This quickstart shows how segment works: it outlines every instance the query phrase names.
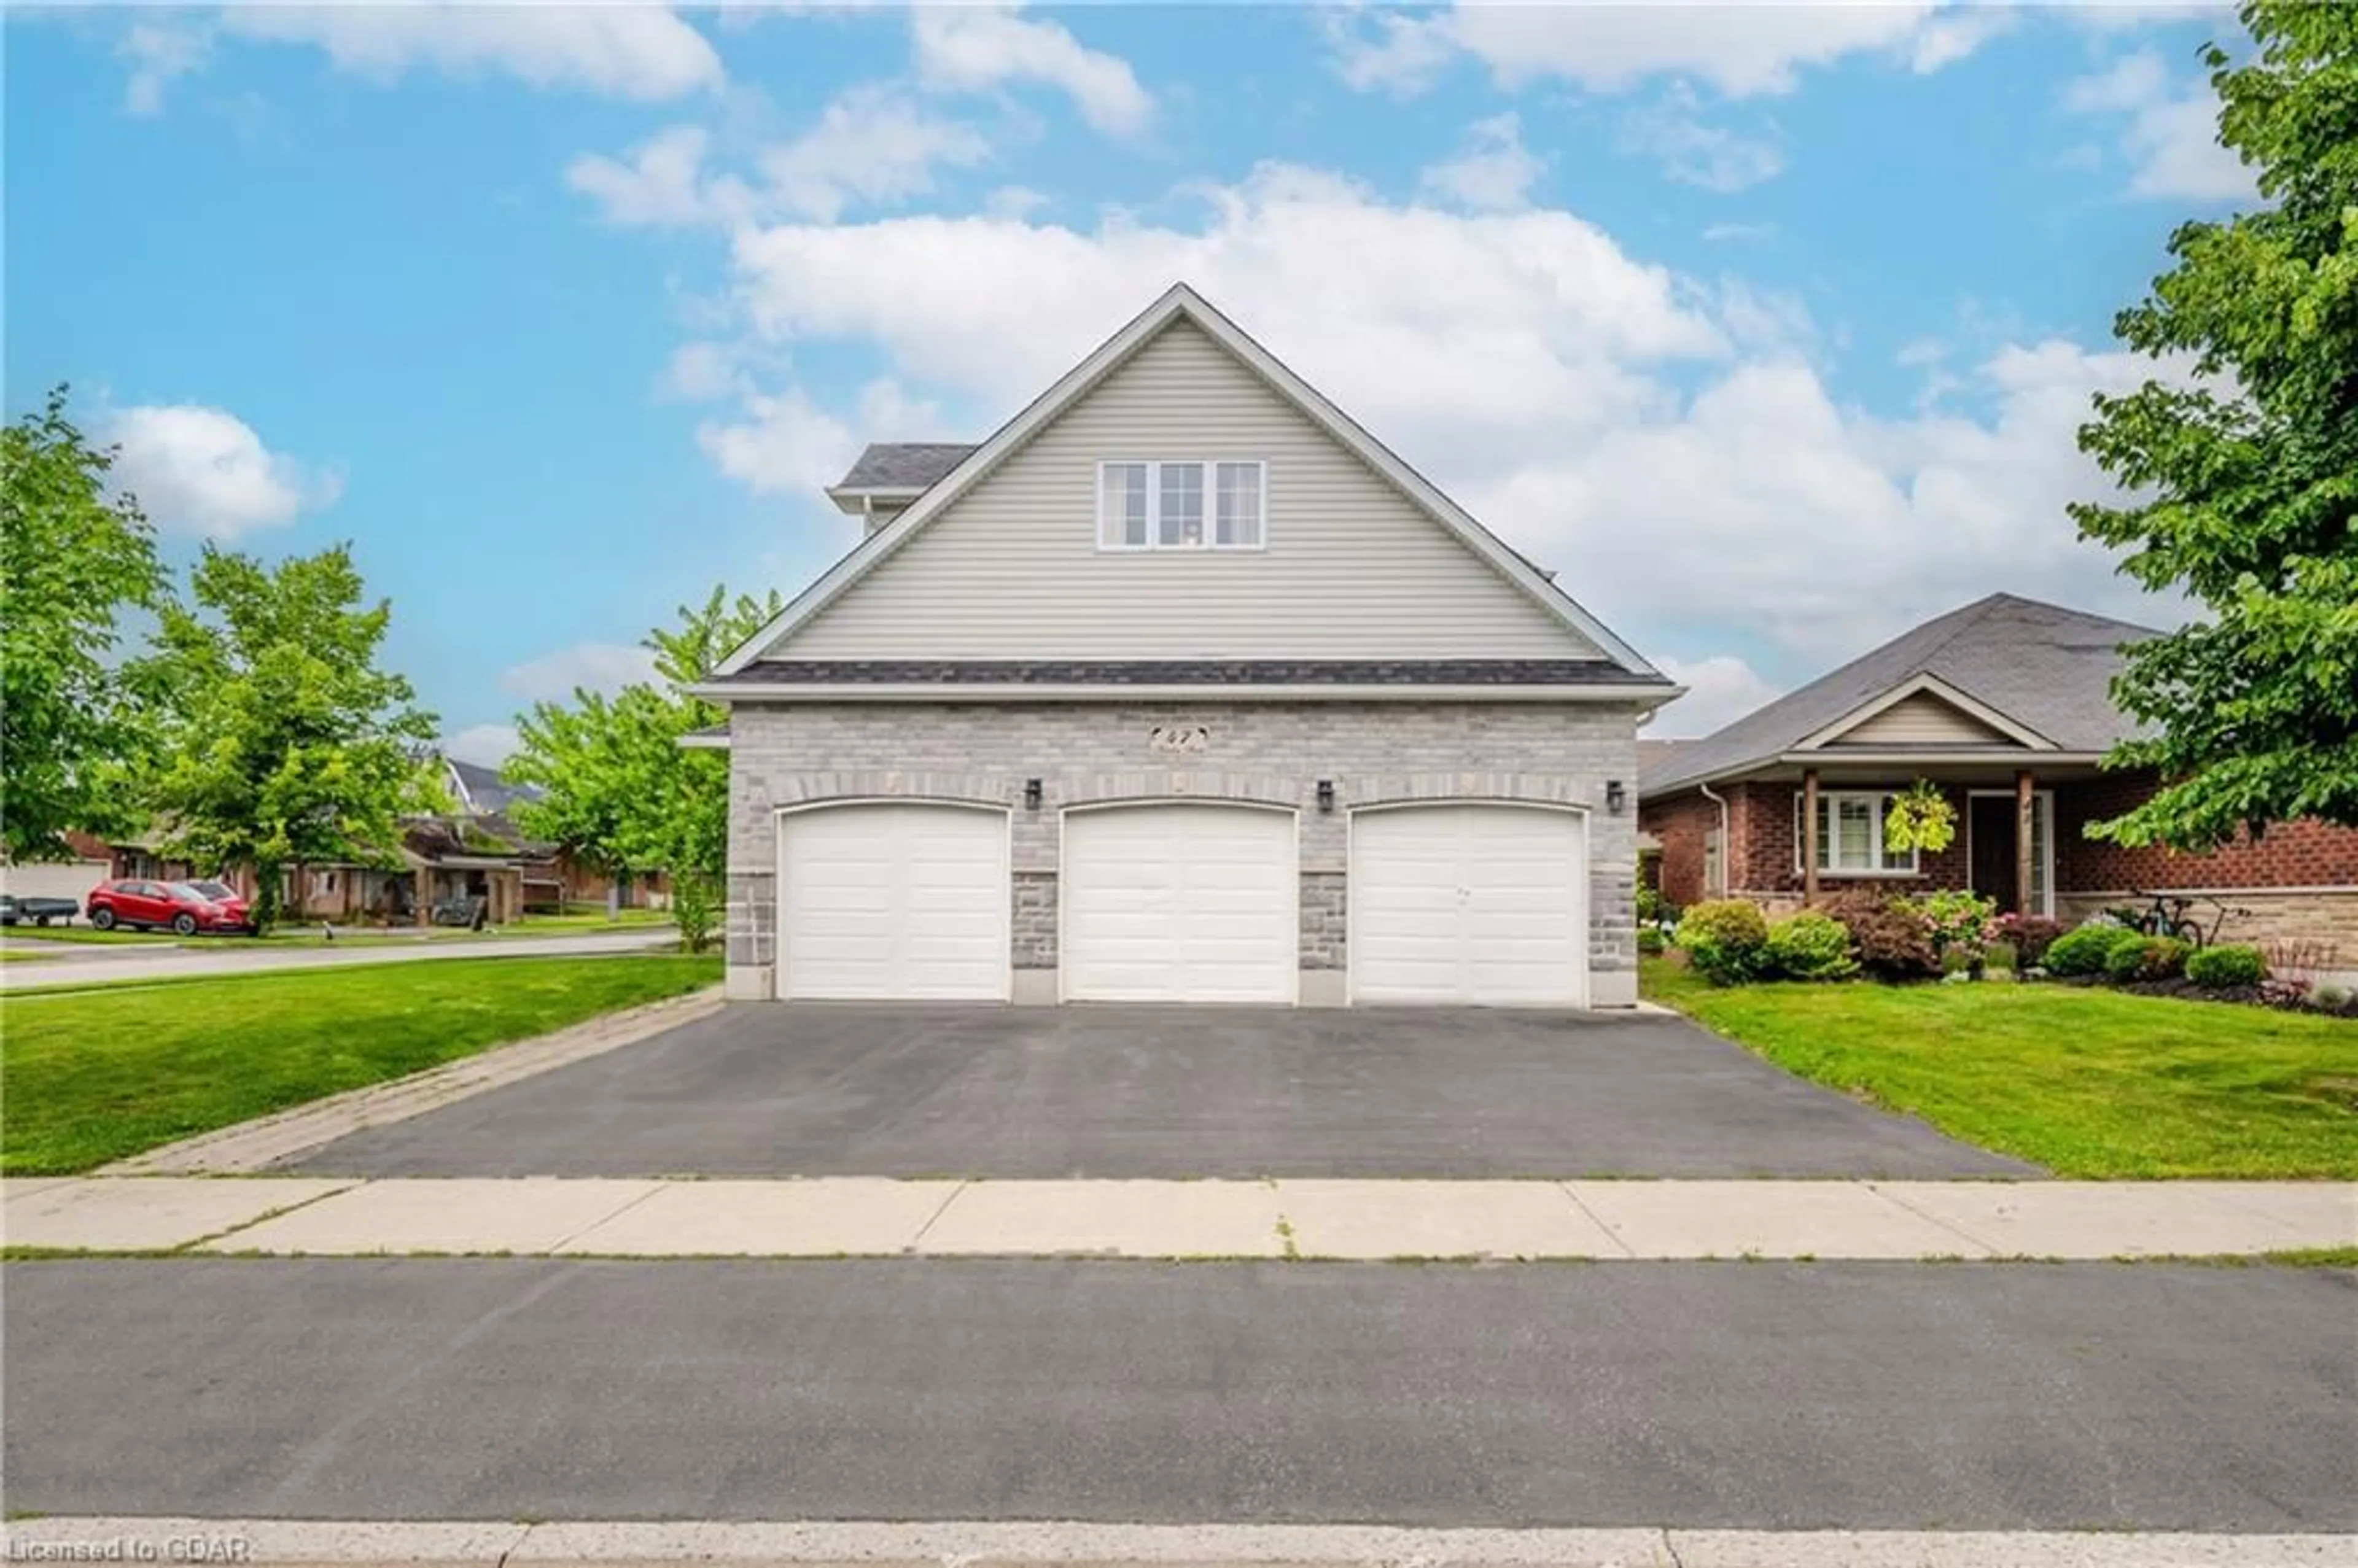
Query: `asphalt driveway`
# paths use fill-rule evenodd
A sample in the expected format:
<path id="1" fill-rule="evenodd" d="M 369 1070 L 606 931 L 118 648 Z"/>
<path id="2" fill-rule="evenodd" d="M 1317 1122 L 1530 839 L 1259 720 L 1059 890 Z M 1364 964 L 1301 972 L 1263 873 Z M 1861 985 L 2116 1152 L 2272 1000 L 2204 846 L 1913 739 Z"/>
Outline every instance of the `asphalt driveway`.
<path id="1" fill-rule="evenodd" d="M 328 1145 L 287 1168 L 328 1174 L 470 1176 L 708 1174 L 1012 1178 L 1231 1177 L 1938 1177 L 2037 1174 L 2030 1167 L 1949 1140 L 1921 1124 L 1806 1084 L 1678 1018 L 1476 1010 L 1274 1010 L 1119 1006 L 1025 1009 L 952 1005 L 741 1004 L 643 1042 Z"/>

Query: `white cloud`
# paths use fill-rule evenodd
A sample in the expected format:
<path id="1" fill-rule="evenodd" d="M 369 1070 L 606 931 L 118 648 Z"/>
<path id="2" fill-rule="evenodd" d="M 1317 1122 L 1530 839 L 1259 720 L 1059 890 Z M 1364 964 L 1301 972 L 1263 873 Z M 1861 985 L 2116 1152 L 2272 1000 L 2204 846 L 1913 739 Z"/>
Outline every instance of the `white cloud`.
<path id="1" fill-rule="evenodd" d="M 1552 76 L 1595 92 L 1621 92 L 1658 74 L 1693 77 L 1731 97 L 1790 91 L 1801 70 L 1859 53 L 1881 54 L 1924 72 L 1960 59 L 2001 26 L 1932 0 L 1873 5 L 1736 3 L 1710 5 L 1508 5 L 1474 1 L 1429 16 L 1379 11 L 1371 16 L 1337 19 L 1328 27 L 1337 70 L 1351 86 L 1416 92 L 1429 86 L 1453 59 L 1467 55 L 1486 65 L 1499 84 L 1511 88 Z"/>
<path id="2" fill-rule="evenodd" d="M 1152 121 L 1154 103 L 1126 60 L 1083 46 L 1062 25 L 1020 17 L 1011 8 L 988 5 L 936 5 L 914 9 L 911 21 L 917 74 L 928 88 L 950 91 L 987 91 L 1011 81 L 1036 81 L 1062 91 L 1089 124 L 1109 134 L 1127 135 L 1141 133 Z"/>
<path id="3" fill-rule="evenodd" d="M 1523 146 L 1518 116 L 1510 112 L 1476 123 L 1469 128 L 1466 149 L 1457 157 L 1428 168 L 1422 173 L 1421 188 L 1473 210 L 1509 211 L 1526 206 L 1529 189 L 1545 171 L 1545 162 Z"/>
<path id="4" fill-rule="evenodd" d="M 851 203 L 891 204 L 932 191 L 936 168 L 974 167 L 990 158 L 990 142 L 974 127 L 939 117 L 886 84 L 871 84 L 849 91 L 828 105 L 817 124 L 796 139 L 765 152 L 760 163 L 775 206 L 788 212 L 831 221 Z"/>
<path id="5" fill-rule="evenodd" d="M 2135 614 L 2140 597 L 2113 574 L 2111 557 L 2078 542 L 2062 503 L 2109 489 L 2073 442 L 2093 387 L 2124 388 L 2144 376 L 2141 362 L 2061 342 L 2010 343 L 1947 366 L 1974 413 L 1942 400 L 1893 418 L 1841 405 L 1806 355 L 1823 350 L 1792 303 L 1734 282 L 1705 283 L 1644 264 L 1595 227 L 1560 210 L 1469 214 L 1387 202 L 1361 186 L 1319 172 L 1276 165 L 1202 193 L 1209 215 L 1191 224 L 1114 214 L 1091 229 L 1000 218 L 907 216 L 855 225 L 784 224 L 740 232 L 733 261 L 748 339 L 771 352 L 845 341 L 876 356 L 909 396 L 980 411 L 978 430 L 1020 406 L 1176 278 L 1192 282 L 1277 353 L 1614 623 L 1725 627 L 1797 660 L 1822 662 L 1996 588 Z M 798 393 L 758 400 L 739 425 L 708 427 L 705 443 L 724 468 L 759 488 L 807 493 L 838 476 L 866 429 L 867 410 L 821 407 Z"/>
<path id="6" fill-rule="evenodd" d="M 120 448 L 111 477 L 114 483 L 135 495 L 148 516 L 165 532 L 229 539 L 252 531 L 289 524 L 301 514 L 331 505 L 341 488 L 338 478 L 267 449 L 254 428 L 225 410 L 196 405 L 125 406 L 105 421 L 106 438 Z"/>
<path id="7" fill-rule="evenodd" d="M 809 497 L 843 476 L 863 442 L 842 419 L 815 406 L 798 386 L 773 394 L 750 394 L 742 399 L 740 419 L 708 421 L 698 427 L 698 442 L 722 472 L 757 492 Z"/>
<path id="8" fill-rule="evenodd" d="M 1626 150 L 1654 158 L 1670 178 L 1722 193 L 1738 191 L 1774 178 L 1785 166 L 1784 155 L 1777 143 L 1765 137 L 1746 135 L 1704 122 L 1695 96 L 1682 85 L 1673 89 L 1662 103 L 1630 113 L 1623 122 L 1620 141 Z"/>
<path id="9" fill-rule="evenodd" d="M 443 738 L 440 744 L 444 754 L 490 768 L 500 768 L 522 747 L 518 731 L 513 724 L 487 723 L 473 726 Z"/>
<path id="10" fill-rule="evenodd" d="M 2073 80 L 2065 87 L 2064 107 L 2073 113 L 2121 119 L 2120 149 L 2132 167 L 2130 192 L 2142 197 L 2205 200 L 2247 198 L 2256 193 L 2253 171 L 2217 140 L 2218 101 L 2206 81 L 2174 82 L 2160 56 L 2149 49 L 2124 56 L 2104 70 Z"/>
<path id="11" fill-rule="evenodd" d="M 1682 739 L 1705 736 L 1775 697 L 1780 691 L 1742 659 L 1726 654 L 1690 661 L 1666 657 L 1655 658 L 1656 666 L 1675 682 L 1690 689 L 1662 710 L 1644 732 L 1648 739 Z"/>
<path id="12" fill-rule="evenodd" d="M 211 50 L 210 34 L 203 28 L 180 20 L 148 19 L 134 23 L 116 44 L 115 54 L 132 67 L 125 85 L 124 106 L 128 114 L 149 117 L 163 112 L 165 90 L 171 81 L 201 67 Z"/>
<path id="13" fill-rule="evenodd" d="M 686 124 L 666 128 L 633 150 L 626 161 L 591 154 L 579 157 L 567 168 L 567 184 L 597 202 L 609 221 L 622 224 L 682 226 L 724 219 L 741 210 L 742 187 L 706 180 L 702 169 L 710 136 L 703 128 Z"/>
<path id="14" fill-rule="evenodd" d="M 817 120 L 795 139 L 772 146 L 758 156 L 759 180 L 707 169 L 711 135 L 695 125 L 676 125 L 659 133 L 621 158 L 584 154 L 568 167 L 567 183 L 596 202 L 608 221 L 623 224 L 669 226 L 734 223 L 784 214 L 832 221 L 854 205 L 892 205 L 932 191 L 938 168 L 972 167 L 990 160 L 991 145 L 976 127 L 939 116 L 887 83 L 854 86 L 827 105 Z"/>
<path id="15" fill-rule="evenodd" d="M 565 87 L 641 101 L 667 100 L 721 84 L 724 73 L 719 57 L 703 35 L 665 5 L 466 5 L 387 0 L 362 5 L 241 5 L 221 12 L 222 30 L 248 38 L 318 47 L 340 68 L 387 81 L 421 67 L 458 74 L 489 70 L 509 74 L 538 87 Z"/>
<path id="16" fill-rule="evenodd" d="M 561 701 L 570 698 L 577 687 L 609 694 L 634 683 L 654 678 L 654 656 L 644 646 L 590 642 L 576 644 L 503 669 L 497 677 L 501 690 L 525 701 Z"/>

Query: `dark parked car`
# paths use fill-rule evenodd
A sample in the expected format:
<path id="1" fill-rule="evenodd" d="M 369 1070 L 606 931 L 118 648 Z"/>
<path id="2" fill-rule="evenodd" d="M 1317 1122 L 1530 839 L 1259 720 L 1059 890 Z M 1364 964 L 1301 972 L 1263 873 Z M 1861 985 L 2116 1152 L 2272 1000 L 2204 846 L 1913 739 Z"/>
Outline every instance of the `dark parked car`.
<path id="1" fill-rule="evenodd" d="M 204 932 L 251 933 L 251 915 L 242 899 L 215 900 L 188 883 L 126 879 L 106 882 L 88 895 L 87 914 L 92 925 L 103 931 L 119 925 L 152 929 L 168 928 L 183 936 Z"/>
<path id="2" fill-rule="evenodd" d="M 66 898 L 9 894 L 0 893 L 0 925 L 15 925 L 25 920 L 45 927 L 56 920 L 70 924 L 81 908 L 73 899 Z"/>

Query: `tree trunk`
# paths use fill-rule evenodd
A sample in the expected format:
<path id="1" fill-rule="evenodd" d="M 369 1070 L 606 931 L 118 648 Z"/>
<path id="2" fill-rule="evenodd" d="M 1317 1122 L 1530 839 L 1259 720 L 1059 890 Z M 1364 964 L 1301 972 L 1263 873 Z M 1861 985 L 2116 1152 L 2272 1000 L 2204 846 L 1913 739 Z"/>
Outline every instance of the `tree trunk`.
<path id="1" fill-rule="evenodd" d="M 625 873 L 616 871 L 610 873 L 607 899 L 607 918 L 610 924 L 618 921 L 621 905 L 621 879 Z"/>

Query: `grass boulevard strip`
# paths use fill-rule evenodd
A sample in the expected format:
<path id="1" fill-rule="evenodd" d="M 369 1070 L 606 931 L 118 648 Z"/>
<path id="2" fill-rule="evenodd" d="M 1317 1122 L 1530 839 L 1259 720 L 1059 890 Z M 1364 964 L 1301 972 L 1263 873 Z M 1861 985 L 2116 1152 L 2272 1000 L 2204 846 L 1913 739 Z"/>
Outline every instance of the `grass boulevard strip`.
<path id="1" fill-rule="evenodd" d="M 719 959 L 672 955 L 625 955 L 588 957 L 507 957 L 323 968 L 146 983 L 128 989 L 0 996 L 0 1173 L 14 1176 L 81 1172 L 148 1148 L 425 1069 L 614 1011 L 704 989 L 719 979 Z"/>

